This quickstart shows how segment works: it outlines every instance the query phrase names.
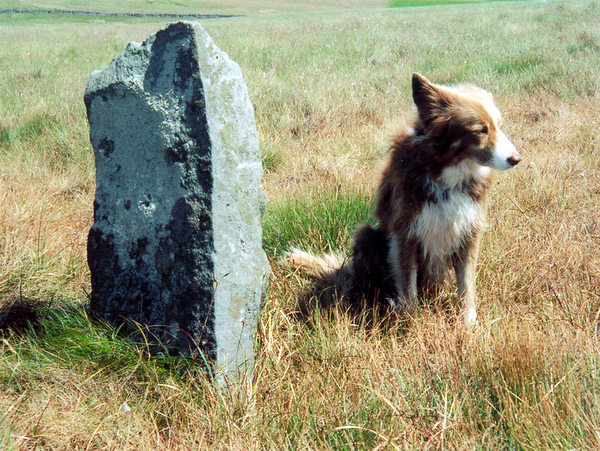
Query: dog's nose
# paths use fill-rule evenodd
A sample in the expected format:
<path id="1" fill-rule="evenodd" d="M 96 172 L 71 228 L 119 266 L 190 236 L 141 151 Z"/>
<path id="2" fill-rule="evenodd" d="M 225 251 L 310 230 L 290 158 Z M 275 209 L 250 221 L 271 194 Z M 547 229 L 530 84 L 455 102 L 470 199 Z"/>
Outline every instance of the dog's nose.
<path id="1" fill-rule="evenodd" d="M 521 160 L 521 156 L 517 153 L 508 157 L 507 162 L 513 167 L 517 165 Z"/>

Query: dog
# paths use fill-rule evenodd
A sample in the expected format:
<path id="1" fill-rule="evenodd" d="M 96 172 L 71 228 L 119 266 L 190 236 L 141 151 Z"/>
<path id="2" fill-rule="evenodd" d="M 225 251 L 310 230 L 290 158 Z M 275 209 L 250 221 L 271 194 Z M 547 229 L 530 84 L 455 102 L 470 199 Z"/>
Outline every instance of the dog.
<path id="1" fill-rule="evenodd" d="M 318 257 L 294 248 L 288 255 L 289 263 L 296 268 L 303 268 L 312 275 L 336 284 L 341 288 L 336 293 L 351 297 L 367 296 L 379 300 L 385 299 L 395 309 L 403 313 L 411 313 L 420 295 L 443 282 L 451 269 L 455 271 L 458 295 L 462 305 L 462 321 L 468 328 L 477 324 L 475 281 L 480 239 L 485 223 L 487 194 L 491 184 L 493 170 L 503 171 L 515 167 L 521 159 L 520 154 L 502 131 L 502 119 L 490 93 L 473 85 L 444 86 L 433 83 L 417 72 L 412 77 L 412 95 L 417 110 L 413 123 L 392 140 L 391 153 L 376 196 L 375 216 L 378 220 L 378 226 L 361 225 L 355 233 L 349 262 L 333 255 Z"/>

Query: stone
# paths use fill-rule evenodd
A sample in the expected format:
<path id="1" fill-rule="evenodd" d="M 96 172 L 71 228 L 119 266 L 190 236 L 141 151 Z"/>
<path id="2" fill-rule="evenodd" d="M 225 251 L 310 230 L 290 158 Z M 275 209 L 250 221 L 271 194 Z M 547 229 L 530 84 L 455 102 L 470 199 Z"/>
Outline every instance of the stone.
<path id="1" fill-rule="evenodd" d="M 243 377 L 253 366 L 255 336 L 260 306 L 268 288 L 269 266 L 262 245 L 261 217 L 267 200 L 261 187 L 262 171 L 253 109 L 240 67 L 218 48 L 198 23 L 179 22 L 170 25 L 147 38 L 142 44 L 133 42 L 102 71 L 94 71 L 90 76 L 84 97 L 96 163 L 96 193 L 94 205 L 94 222 L 88 237 L 88 262 L 91 272 L 91 310 L 111 323 L 134 331 L 140 324 L 147 337 L 172 353 L 193 356 L 203 361 L 220 377 Z"/>

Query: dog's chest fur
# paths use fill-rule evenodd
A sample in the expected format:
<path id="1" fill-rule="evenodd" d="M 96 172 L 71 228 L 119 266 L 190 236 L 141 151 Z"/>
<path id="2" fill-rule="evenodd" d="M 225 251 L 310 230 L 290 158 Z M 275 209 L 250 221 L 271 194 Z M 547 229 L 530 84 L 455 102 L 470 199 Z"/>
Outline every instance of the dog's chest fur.
<path id="1" fill-rule="evenodd" d="M 489 170 L 480 166 L 474 166 L 466 164 L 448 168 L 435 180 L 429 178 L 426 183 L 427 200 L 424 200 L 421 209 L 411 220 L 408 229 L 408 237 L 417 240 L 421 247 L 423 259 L 427 262 L 432 272 L 437 272 L 435 268 L 447 266 L 450 257 L 458 250 L 465 240 L 479 233 L 483 225 L 485 213 L 484 202 L 474 195 L 476 186 L 483 179 L 489 176 Z"/>

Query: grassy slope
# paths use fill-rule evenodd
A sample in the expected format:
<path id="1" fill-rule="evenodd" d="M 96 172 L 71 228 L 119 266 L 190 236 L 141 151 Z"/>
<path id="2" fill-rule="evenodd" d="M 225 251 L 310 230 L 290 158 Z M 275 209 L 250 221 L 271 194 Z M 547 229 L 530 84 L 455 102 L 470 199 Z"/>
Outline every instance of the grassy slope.
<path id="1" fill-rule="evenodd" d="M 143 2 L 136 0 L 125 0 L 118 2 L 111 0 L 100 0 L 92 3 L 84 0 L 46 0 L 42 3 L 34 0 L 3 0 L 0 9 L 10 8 L 25 9 L 55 9 L 109 12 L 177 13 L 200 13 L 249 14 L 259 12 L 267 13 L 280 12 L 299 12 L 306 11 L 313 12 L 318 11 L 383 7 L 388 4 L 383 0 L 319 0 L 289 1 L 283 2 L 275 0 L 254 0 L 250 2 L 246 0 L 216 0 L 210 1 L 204 0 L 188 1 L 158 0 Z"/>
<path id="2" fill-rule="evenodd" d="M 243 18 L 203 23 L 218 45 L 242 65 L 255 107 L 266 169 L 264 184 L 271 203 L 264 226 L 273 266 L 272 290 L 262 313 L 255 382 L 225 395 L 214 391 L 198 373 L 185 373 L 182 362 L 154 359 L 115 336 L 110 328 L 90 323 L 84 314 L 53 309 L 36 336 L 6 336 L 0 343 L 0 447 L 60 449 L 279 449 L 510 448 L 532 449 L 597 448 L 600 412 L 598 319 L 600 310 L 599 158 L 600 10 L 592 1 L 500 4 Z M 344 248 L 356 217 L 367 216 L 387 138 L 410 111 L 409 75 L 414 69 L 441 83 L 474 82 L 492 91 L 505 117 L 506 131 L 526 158 L 515 171 L 497 176 L 491 197 L 489 227 L 483 242 L 478 289 L 481 300 L 481 328 L 469 334 L 455 324 L 455 309 L 445 307 L 451 293 L 424 307 L 408 327 L 391 321 L 372 328 L 342 312 L 331 318 L 314 312 L 306 322 L 294 316 L 298 291 L 309 282 L 278 264 L 273 253 L 291 242 L 315 249 Z M 88 73 L 103 66 L 131 40 L 140 41 L 160 24 L 84 22 L 68 17 L 69 24 L 35 24 L 37 18 L 5 19 L 0 31 L 0 192 L 0 291 L 3 300 L 19 295 L 68 304 L 84 301 L 88 283 L 85 243 L 93 196 L 93 164 L 82 99 Z M 332 219 L 311 226 L 315 194 L 323 195 Z M 120 409 L 125 401 L 132 411 Z"/>
<path id="3" fill-rule="evenodd" d="M 389 4 L 390 7 L 408 7 L 421 6 L 444 5 L 458 4 L 477 3 L 483 3 L 496 0 L 392 0 Z M 503 0 L 506 1 L 524 1 L 522 0 Z"/>

